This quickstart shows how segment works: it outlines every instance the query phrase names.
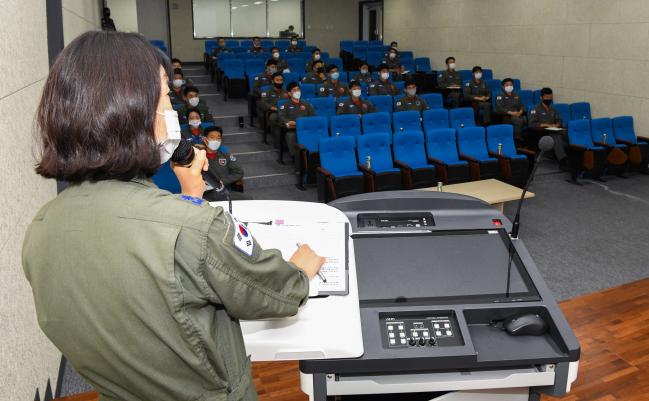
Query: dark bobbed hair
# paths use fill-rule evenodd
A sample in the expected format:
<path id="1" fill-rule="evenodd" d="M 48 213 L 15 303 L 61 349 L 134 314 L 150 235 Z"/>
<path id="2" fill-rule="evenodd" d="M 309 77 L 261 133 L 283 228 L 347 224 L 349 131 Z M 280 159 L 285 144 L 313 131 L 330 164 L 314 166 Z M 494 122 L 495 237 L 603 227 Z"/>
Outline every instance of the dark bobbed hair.
<path id="1" fill-rule="evenodd" d="M 472 73 L 475 73 L 479 71 L 482 72 L 483 70 L 481 66 L 474 66 L 472 69 Z"/>
<path id="2" fill-rule="evenodd" d="M 185 115 L 186 118 L 189 119 L 189 114 L 193 112 L 198 114 L 201 115 L 201 114 L 200 110 L 196 107 L 191 107 L 186 110 Z M 202 116 L 201 117 L 202 119 Z"/>
<path id="3" fill-rule="evenodd" d="M 514 83 L 513 79 L 508 77 L 508 78 L 503 79 L 501 82 L 501 86 L 503 86 L 507 83 L 512 83 L 512 84 Z"/>
<path id="4" fill-rule="evenodd" d="M 456 61 L 454 60 L 456 60 L 455 57 L 451 56 L 447 57 L 445 60 L 445 64 L 448 64 L 450 60 Z"/>
<path id="5" fill-rule="evenodd" d="M 210 127 L 206 127 L 203 131 L 203 136 L 207 137 L 208 136 L 210 132 L 214 132 L 214 131 L 218 132 L 222 135 L 223 135 L 223 131 L 222 127 L 218 126 L 208 126 Z"/>
<path id="6" fill-rule="evenodd" d="M 348 84 L 349 89 L 353 89 L 351 88 L 356 87 L 362 88 L 361 83 L 359 81 L 353 80 Z"/>
<path id="7" fill-rule="evenodd" d="M 200 94 L 200 92 L 198 88 L 194 86 L 186 86 L 183 92 L 183 93 L 186 97 L 189 93 L 194 92 L 197 94 Z"/>
<path id="8" fill-rule="evenodd" d="M 45 84 L 36 117 L 40 150 L 39 160 L 36 166 L 36 173 L 44 177 L 74 182 L 107 180 L 111 179 L 126 180 L 153 176 L 160 166 L 160 158 L 154 128 L 161 90 L 160 65 L 169 71 L 169 59 L 139 34 L 110 31 L 89 31 L 74 40 L 60 53 L 51 69 Z"/>
<path id="9" fill-rule="evenodd" d="M 545 88 L 542 88 L 540 93 L 542 97 L 544 95 L 549 95 L 553 94 L 553 93 L 552 89 L 548 87 L 543 87 Z"/>

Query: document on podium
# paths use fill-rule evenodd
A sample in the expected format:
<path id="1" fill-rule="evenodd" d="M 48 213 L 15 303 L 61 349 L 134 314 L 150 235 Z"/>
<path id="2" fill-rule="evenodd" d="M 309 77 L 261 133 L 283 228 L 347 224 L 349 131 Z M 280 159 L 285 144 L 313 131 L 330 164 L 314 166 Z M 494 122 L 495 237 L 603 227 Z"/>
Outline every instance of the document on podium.
<path id="1" fill-rule="evenodd" d="M 329 295 L 347 295 L 349 291 L 348 284 L 349 254 L 348 243 L 349 227 L 347 223 L 318 223 L 302 225 L 283 226 L 249 223 L 248 227 L 253 237 L 263 249 L 278 249 L 287 262 L 301 244 L 309 245 L 318 255 L 324 257 L 326 261 L 320 270 L 320 274 L 313 278 L 310 283 L 309 297 Z"/>

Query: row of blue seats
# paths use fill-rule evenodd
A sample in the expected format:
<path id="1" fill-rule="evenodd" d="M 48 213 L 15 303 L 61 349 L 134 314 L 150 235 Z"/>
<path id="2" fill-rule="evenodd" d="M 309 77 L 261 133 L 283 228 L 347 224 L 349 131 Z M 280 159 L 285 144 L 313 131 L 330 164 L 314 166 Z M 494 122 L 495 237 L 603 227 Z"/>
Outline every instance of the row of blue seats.
<path id="1" fill-rule="evenodd" d="M 317 115 L 330 116 L 336 114 L 337 105 L 346 101 L 348 97 L 341 97 L 337 99 L 332 97 L 318 97 L 312 93 L 313 87 L 318 87 L 321 85 L 305 84 L 300 84 L 302 91 L 302 97 L 312 105 L 316 111 Z M 380 95 L 368 96 L 364 95 L 360 97 L 367 100 L 373 104 L 378 112 L 384 112 L 390 115 L 397 111 L 397 103 L 405 97 L 405 94 L 395 96 L 385 95 Z M 431 109 L 443 109 L 443 102 L 441 94 L 435 93 L 419 95 Z M 278 106 L 282 106 L 288 99 L 282 99 L 278 101 Z"/>
<path id="2" fill-rule="evenodd" d="M 290 39 L 261 39 L 260 42 L 262 49 L 269 49 L 273 47 L 277 47 L 283 50 L 290 46 Z M 225 39 L 226 47 L 231 49 L 236 48 L 242 48 L 249 49 L 253 47 L 253 39 L 247 39 L 239 40 L 233 39 Z M 210 53 L 213 48 L 218 47 L 218 42 L 215 40 L 206 40 L 204 43 L 205 52 Z M 298 39 L 298 47 L 305 49 L 308 45 L 304 39 Z"/>
<path id="3" fill-rule="evenodd" d="M 266 67 L 266 63 L 269 58 L 251 58 L 245 59 L 228 57 L 224 59 L 222 58 L 219 59 L 219 69 L 224 71 L 235 70 L 243 70 L 248 75 L 257 75 L 264 71 Z M 306 63 L 310 61 L 311 57 L 307 58 L 290 57 L 285 59 L 291 71 L 304 74 Z M 331 58 L 327 56 L 323 61 L 328 65 L 336 65 L 342 72 L 343 68 L 343 64 L 341 58 Z"/>
<path id="4" fill-rule="evenodd" d="M 633 117 L 629 116 L 622 116 L 613 118 L 579 119 L 568 122 L 568 136 L 570 144 L 584 147 L 588 149 L 599 148 L 599 144 L 605 144 L 611 147 L 626 148 L 628 144 L 636 144 L 643 142 L 643 138 L 639 141 L 634 129 Z"/>

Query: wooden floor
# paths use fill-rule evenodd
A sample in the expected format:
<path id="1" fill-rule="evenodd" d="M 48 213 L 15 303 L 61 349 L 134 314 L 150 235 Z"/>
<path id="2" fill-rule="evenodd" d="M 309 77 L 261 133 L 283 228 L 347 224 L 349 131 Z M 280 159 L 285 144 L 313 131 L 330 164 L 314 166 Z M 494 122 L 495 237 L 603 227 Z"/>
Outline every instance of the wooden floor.
<path id="1" fill-rule="evenodd" d="M 570 393 L 560 400 L 565 401 L 649 401 L 649 279 L 615 288 L 583 296 L 562 303 L 561 307 L 580 341 L 582 350 L 579 376 Z M 254 381 L 259 394 L 260 401 L 304 401 L 308 399 L 299 389 L 299 377 L 298 366 L 296 362 L 253 363 Z M 60 398 L 66 401 L 96 401 L 96 394 L 88 393 L 80 396 Z M 543 401 L 558 400 L 557 398 L 543 397 Z"/>

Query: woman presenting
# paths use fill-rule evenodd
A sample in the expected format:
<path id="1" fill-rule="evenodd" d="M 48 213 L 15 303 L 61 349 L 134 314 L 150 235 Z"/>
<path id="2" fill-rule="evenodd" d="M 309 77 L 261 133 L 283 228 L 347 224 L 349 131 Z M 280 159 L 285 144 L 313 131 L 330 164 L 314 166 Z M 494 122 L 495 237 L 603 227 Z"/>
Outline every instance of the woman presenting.
<path id="1" fill-rule="evenodd" d="M 35 171 L 43 177 L 68 181 L 71 185 L 41 209 L 28 229 L 23 248 L 23 267 L 32 287 L 40 327 L 79 373 L 99 391 L 101 401 L 177 401 L 257 400 L 238 320 L 293 316 L 307 300 L 309 283 L 324 261 L 305 245 L 286 263 L 277 250 L 262 250 L 245 227 L 220 208 L 212 208 L 201 199 L 205 186 L 200 173 L 209 166 L 204 151 L 197 150 L 191 167 L 173 167 L 183 189 L 180 196 L 160 190 L 148 179 L 169 159 L 180 139 L 179 123 L 168 96 L 167 58 L 139 35 L 114 32 L 89 32 L 76 39 L 61 53 L 47 78 L 37 116 L 42 153 Z"/>

